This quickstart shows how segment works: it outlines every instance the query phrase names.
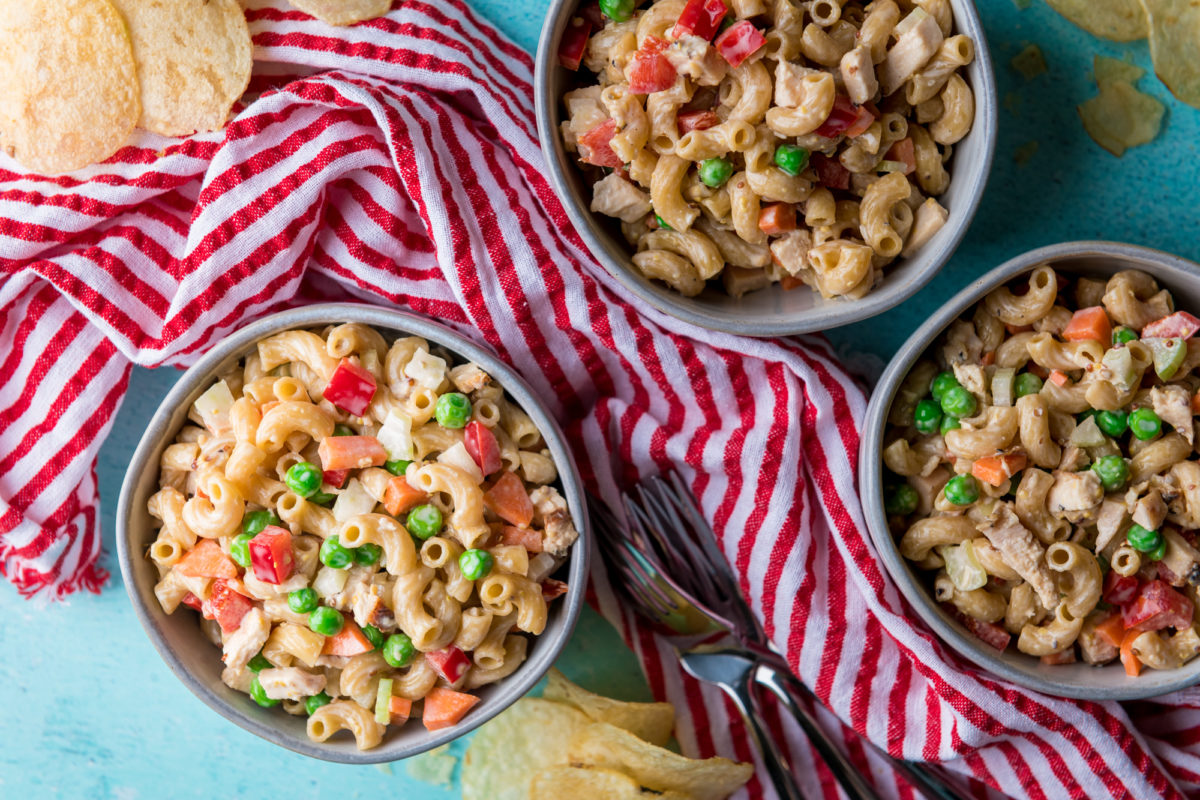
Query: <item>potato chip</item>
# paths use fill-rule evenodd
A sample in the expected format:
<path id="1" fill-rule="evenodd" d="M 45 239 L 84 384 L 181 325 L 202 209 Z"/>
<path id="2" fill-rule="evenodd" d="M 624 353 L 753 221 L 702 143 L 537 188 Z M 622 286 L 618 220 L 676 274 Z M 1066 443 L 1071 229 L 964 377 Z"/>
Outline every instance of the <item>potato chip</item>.
<path id="1" fill-rule="evenodd" d="M 690 795 L 669 791 L 662 794 L 643 791 L 636 781 L 626 775 L 609 770 L 592 769 L 566 766 L 545 769 L 534 775 L 530 789 L 529 800 L 565 800 L 579 798 L 590 800 L 694 800 Z"/>
<path id="2" fill-rule="evenodd" d="M 1106 83 L 1121 81 L 1132 84 L 1144 76 L 1145 72 L 1141 67 L 1125 61 L 1097 55 L 1094 58 L 1093 74 L 1097 85 L 1101 86 Z"/>
<path id="3" fill-rule="evenodd" d="M 392 4 L 390 0 L 289 0 L 294 7 L 331 25 L 344 26 L 383 16 L 389 12 Z"/>
<path id="4" fill-rule="evenodd" d="M 1193 0 L 1141 0 L 1150 22 L 1150 49 L 1156 74 L 1178 99 L 1194 107 L 1200 108 L 1200 5 Z"/>
<path id="5" fill-rule="evenodd" d="M 1100 94 L 1086 101 L 1077 108 L 1085 129 L 1095 142 L 1118 158 L 1129 148 L 1152 141 L 1158 134 L 1165 108 L 1158 100 L 1141 92 L 1125 81 L 1111 81 L 1100 84 Z"/>
<path id="6" fill-rule="evenodd" d="M 592 722 L 581 711 L 563 704 L 536 698 L 524 698 L 481 728 L 475 735 L 463 759 L 461 777 L 464 800 L 527 800 L 532 775 L 543 768 L 568 764 L 568 747 L 577 732 L 584 730 Z"/>
<path id="7" fill-rule="evenodd" d="M 121 18 L 108 0 L 10 0 L 0 3 L 0 73 L 5 85 L 0 95 L 0 145 L 25 167 L 47 175 L 68 172 L 106 159 L 123 146 L 136 125 L 140 110 L 135 65 L 129 37 Z"/>
<path id="8" fill-rule="evenodd" d="M 1047 0 L 1048 4 L 1056 11 L 1074 24 L 1096 36 L 1114 41 L 1132 41 L 1148 36 L 1148 23 L 1146 14 L 1138 0 Z"/>
<path id="9" fill-rule="evenodd" d="M 253 65 L 251 39 L 243 11 L 237 0 L 112 0 L 129 27 L 141 90 L 142 113 L 138 125 L 144 129 L 167 136 L 186 136 L 198 131 L 218 130 L 225 125 L 231 108 L 248 86 Z"/>
<path id="10" fill-rule="evenodd" d="M 690 759 L 641 740 L 631 733 L 606 723 L 594 723 L 573 735 L 568 753 L 570 764 L 616 770 L 629 775 L 643 787 L 661 792 L 670 791 L 680 792 L 699 800 L 723 800 L 748 781 L 755 770 L 751 764 L 741 764 L 719 757 L 701 760 Z"/>
<path id="11" fill-rule="evenodd" d="M 593 721 L 605 722 L 628 731 L 650 743 L 662 746 L 668 742 L 674 727 L 675 717 L 674 707 L 668 703 L 644 703 L 619 701 L 593 693 L 571 682 L 558 669 L 551 669 L 548 684 L 543 694 L 545 699 L 563 703 L 581 711 Z"/>

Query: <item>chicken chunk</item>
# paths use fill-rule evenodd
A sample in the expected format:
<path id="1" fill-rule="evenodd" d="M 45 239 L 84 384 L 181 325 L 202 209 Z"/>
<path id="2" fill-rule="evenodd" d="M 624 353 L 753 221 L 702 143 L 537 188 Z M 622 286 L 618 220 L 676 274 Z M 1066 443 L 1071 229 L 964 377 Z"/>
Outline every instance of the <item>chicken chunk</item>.
<path id="1" fill-rule="evenodd" d="M 889 51 L 878 72 L 878 76 L 883 96 L 890 95 L 898 89 L 918 70 L 928 62 L 941 46 L 944 38 L 936 19 L 931 15 L 926 15 L 902 34 Z"/>
<path id="2" fill-rule="evenodd" d="M 267 697 L 276 700 L 300 700 L 319 693 L 325 689 L 327 680 L 325 675 L 311 673 L 297 667 L 265 668 L 258 673 L 258 679 Z"/>
<path id="3" fill-rule="evenodd" d="M 450 378 L 456 389 L 461 392 L 469 394 L 490 384 L 492 379 L 484 370 L 474 363 L 468 363 L 457 366 L 450 371 Z"/>
<path id="4" fill-rule="evenodd" d="M 223 648 L 223 660 L 227 668 L 237 670 L 243 667 L 260 651 L 270 632 L 270 624 L 260 608 L 255 607 L 248 611 L 242 619 L 238 629 L 226 638 Z"/>
<path id="5" fill-rule="evenodd" d="M 543 547 L 546 552 L 556 556 L 564 556 L 570 547 L 577 539 L 579 534 L 574 526 L 565 500 L 553 486 L 539 486 L 529 495 L 535 509 L 535 521 L 540 518 L 544 526 Z"/>
<path id="6" fill-rule="evenodd" d="M 606 176 L 594 184 L 592 201 L 590 205 L 591 211 L 618 218 L 624 222 L 633 223 L 652 211 L 648 193 L 640 189 L 632 183 L 614 172 Z"/>
<path id="7" fill-rule="evenodd" d="M 1059 471 L 1055 473 L 1055 482 L 1047 496 L 1047 508 L 1053 514 L 1075 523 L 1095 518 L 1096 513 L 1104 498 L 1104 490 L 1098 474 L 1089 470 L 1082 472 L 1071 472 Z"/>
<path id="8" fill-rule="evenodd" d="M 804 100 L 806 92 L 803 86 L 803 78 L 807 75 L 816 72 L 797 63 L 781 59 L 775 69 L 775 90 L 774 99 L 775 105 L 787 108 L 794 108 L 799 106 Z"/>
<path id="9" fill-rule="evenodd" d="M 1054 579 L 1044 561 L 1045 550 L 1030 531 L 1022 525 L 1009 504 L 1001 504 L 995 521 L 981 530 L 994 547 L 1003 554 L 1005 562 L 1033 587 L 1042 605 L 1050 611 L 1059 604 L 1059 594 Z"/>
<path id="10" fill-rule="evenodd" d="M 1154 411 L 1162 420 L 1170 425 L 1192 445 L 1195 440 L 1195 435 L 1189 395 L 1184 386 L 1174 385 L 1155 387 L 1150 390 L 1150 397 Z"/>
<path id="11" fill-rule="evenodd" d="M 1100 552 L 1106 549 L 1108 545 L 1128 528 L 1129 518 L 1129 511 L 1125 502 L 1119 499 L 1107 498 L 1102 502 L 1096 518 L 1097 535 L 1096 544 L 1096 552 Z"/>
<path id="12" fill-rule="evenodd" d="M 1118 654 L 1118 649 L 1102 638 L 1098 636 L 1095 629 L 1097 624 L 1102 621 L 1108 615 L 1099 613 L 1092 613 L 1085 621 L 1077 640 L 1084 662 L 1093 665 L 1101 665 L 1113 660 Z"/>
<path id="13" fill-rule="evenodd" d="M 255 676 L 253 672 L 244 666 L 236 669 L 227 667 L 222 671 L 221 678 L 222 682 L 231 688 L 241 692 L 249 693 L 252 681 Z"/>
<path id="14" fill-rule="evenodd" d="M 770 251 L 775 262 L 790 275 L 795 276 L 810 268 L 808 253 L 812 246 L 812 236 L 809 230 L 796 230 L 787 233 L 773 240 L 770 245 Z"/>
<path id="15" fill-rule="evenodd" d="M 725 76 L 727 71 L 727 63 L 709 42 L 701 37 L 692 35 L 685 35 L 668 48 L 664 54 L 678 74 L 688 76 L 696 86 L 717 86 Z"/>
<path id="16" fill-rule="evenodd" d="M 870 48 L 864 45 L 859 45 L 845 54 L 840 61 L 840 71 L 843 83 L 852 102 L 861 105 L 873 99 L 878 87 Z"/>
<path id="17" fill-rule="evenodd" d="M 1152 490 L 1139 499 L 1135 505 L 1132 516 L 1133 522 L 1149 530 L 1156 530 L 1161 526 L 1167 515 L 1167 507 L 1158 491 Z"/>

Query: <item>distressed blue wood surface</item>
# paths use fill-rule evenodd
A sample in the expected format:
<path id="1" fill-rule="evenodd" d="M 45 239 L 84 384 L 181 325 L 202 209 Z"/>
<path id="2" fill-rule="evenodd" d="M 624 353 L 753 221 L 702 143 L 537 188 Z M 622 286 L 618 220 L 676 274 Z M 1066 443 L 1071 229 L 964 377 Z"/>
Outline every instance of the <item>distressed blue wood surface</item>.
<path id="1" fill-rule="evenodd" d="M 66 604 L 44 607 L 21 601 L 7 584 L 0 587 L 0 686 L 5 686 L 6 712 L 0 716 L 0 796 L 14 798 L 248 798 L 266 796 L 290 798 L 399 796 L 416 800 L 445 800 L 458 795 L 407 778 L 403 763 L 386 770 L 325 764 L 288 753 L 231 726 L 196 700 L 168 671 L 144 637 L 117 576 L 101 596 L 75 596 Z M 996 66 L 1002 104 L 998 148 L 988 191 L 971 231 L 949 266 L 930 285 L 903 306 L 873 320 L 830 333 L 837 344 L 885 357 L 937 306 L 977 274 L 1031 247 L 1076 238 L 1103 238 L 1149 245 L 1200 260 L 1200 169 L 1197 165 L 1200 113 L 1174 102 L 1161 84 L 1148 75 L 1140 87 L 1168 104 L 1165 133 L 1155 142 L 1114 159 L 1085 136 L 1074 107 L 1096 91 L 1090 77 L 1092 53 L 1129 58 L 1149 68 L 1146 44 L 1113 45 L 1083 34 L 1040 3 L 1021 12 L 1011 0 L 984 0 L 980 5 Z M 99 465 L 107 568 L 117 572 L 112 547 L 114 506 L 125 465 L 147 420 L 178 374 L 171 370 L 137 371 Z M 593 688 L 633 698 L 645 695 L 634 662 L 605 623 L 589 611 L 568 649 L 563 668 Z M 477 6 L 523 47 L 534 49 L 545 6 L 544 0 L 475 0 Z M 1028 82 L 1009 66 L 1010 58 L 1031 42 L 1041 46 L 1050 71 Z M 1014 152 L 1034 140 L 1038 151 L 1024 167 L 1014 163 Z"/>

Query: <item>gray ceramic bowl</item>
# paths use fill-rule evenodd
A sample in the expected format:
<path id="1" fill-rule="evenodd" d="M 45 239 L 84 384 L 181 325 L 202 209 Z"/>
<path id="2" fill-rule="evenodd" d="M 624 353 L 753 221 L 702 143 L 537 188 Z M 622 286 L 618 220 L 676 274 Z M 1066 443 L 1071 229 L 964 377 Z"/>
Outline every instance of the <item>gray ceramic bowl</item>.
<path id="1" fill-rule="evenodd" d="M 1145 670 L 1138 678 L 1128 678 L 1119 663 L 1096 667 L 1081 663 L 1055 666 L 1043 666 L 1038 659 L 1010 650 L 1000 654 L 976 638 L 934 601 L 927 578 L 916 573 L 900 554 L 887 525 L 883 505 L 883 477 L 882 450 L 887 415 L 897 390 L 910 369 L 951 323 L 997 287 L 1045 262 L 1060 271 L 1104 278 L 1124 269 L 1140 269 L 1154 276 L 1161 286 L 1173 292 L 1177 309 L 1200 310 L 1200 266 L 1180 258 L 1142 247 L 1108 242 L 1071 242 L 1041 248 L 1012 259 L 971 283 L 914 332 L 888 365 L 873 393 L 866 417 L 860 453 L 859 482 L 865 516 L 875 548 L 894 581 L 917 614 L 955 650 L 979 666 L 1017 684 L 1052 695 L 1099 700 L 1126 700 L 1162 695 L 1200 682 L 1200 658 L 1174 671 Z"/>
<path id="2" fill-rule="evenodd" d="M 970 0 L 951 0 L 958 32 L 968 34 L 975 43 L 976 59 L 966 70 L 975 95 L 976 115 L 972 131 L 954 147 L 950 188 L 939 200 L 950 212 L 948 224 L 914 255 L 889 267 L 881 284 L 860 301 L 826 300 L 804 288 L 784 292 L 778 285 L 736 299 L 712 287 L 691 299 L 643 276 L 631 262 L 631 251 L 615 221 L 589 211 L 591 193 L 571 155 L 565 151 L 559 130 L 563 115 L 561 97 L 570 87 L 572 73 L 559 66 L 556 55 L 562 35 L 581 0 L 552 0 L 543 26 L 536 58 L 535 95 L 539 136 L 553 185 L 575 228 L 599 263 L 630 292 L 658 309 L 697 326 L 751 336 L 781 336 L 823 330 L 859 321 L 882 313 L 914 295 L 947 262 L 967 230 L 985 188 L 997 136 L 997 91 L 985 34 L 974 5 Z"/>
<path id="3" fill-rule="evenodd" d="M 201 700 L 225 718 L 256 735 L 301 754 L 331 761 L 360 764 L 396 761 L 424 752 L 473 730 L 526 694 L 552 665 L 568 639 L 581 610 L 588 573 L 590 541 L 582 484 L 562 433 L 528 385 L 494 355 L 443 327 L 413 314 L 356 304 L 324 304 L 288 310 L 252 323 L 217 344 L 180 378 L 151 420 L 131 462 L 123 484 L 117 512 L 117 546 L 121 572 L 134 609 L 154 646 L 177 677 Z M 351 321 L 372 325 L 386 335 L 418 335 L 480 365 L 498 380 L 540 428 L 558 468 L 563 492 L 581 535 L 564 567 L 570 589 L 564 598 L 552 604 L 544 633 L 532 641 L 528 658 L 510 678 L 478 691 L 481 701 L 456 727 L 430 733 L 417 720 L 389 733 L 375 750 L 358 751 L 352 737 L 341 734 L 320 745 L 307 739 L 306 718 L 288 715 L 278 708 L 266 709 L 222 683 L 220 651 L 203 635 L 193 613 L 164 614 L 155 597 L 156 568 L 143 554 L 154 538 L 146 501 L 157 488 L 160 455 L 186 420 L 187 410 L 217 373 L 253 351 L 258 340 L 284 330 L 315 327 Z"/>

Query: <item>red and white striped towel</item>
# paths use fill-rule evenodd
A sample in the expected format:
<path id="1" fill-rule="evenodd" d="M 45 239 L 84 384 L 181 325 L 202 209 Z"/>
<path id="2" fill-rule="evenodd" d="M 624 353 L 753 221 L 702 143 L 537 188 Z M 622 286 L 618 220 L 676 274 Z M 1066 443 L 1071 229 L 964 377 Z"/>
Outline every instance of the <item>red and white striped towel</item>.
<path id="1" fill-rule="evenodd" d="M 261 0 L 248 8 L 258 61 L 253 102 L 222 132 L 174 142 L 144 135 L 105 164 L 58 180 L 22 175 L 11 162 L 0 162 L 0 331 L 0 566 L 22 593 L 52 596 L 102 586 L 94 459 L 124 395 L 132 363 L 187 365 L 213 341 L 254 317 L 287 305 L 346 298 L 405 306 L 443 320 L 496 350 L 546 398 L 579 446 L 575 454 L 590 485 L 615 469 L 628 479 L 676 466 L 688 476 L 767 628 L 800 674 L 842 719 L 897 756 L 949 760 L 982 797 L 993 787 L 1018 798 L 1156 796 L 1200 788 L 1200 696 L 1176 695 L 1140 705 L 1056 700 L 1014 688 L 966 666 L 912 619 L 873 557 L 856 496 L 855 469 L 864 398 L 821 339 L 754 341 L 695 329 L 633 302 L 592 262 L 547 183 L 533 119 L 531 59 L 461 3 L 407 0 L 385 20 L 334 30 L 276 1 Z M 615 603 L 598 575 L 598 604 L 641 656 L 654 691 L 681 709 L 679 740 L 690 754 L 753 758 L 744 731 L 722 695 L 683 676 L 668 648 Z M 835 797 L 834 784 L 794 728 L 777 720 L 810 793 Z M 847 733 L 847 747 L 887 797 L 912 794 Z M 769 796 L 757 778 L 739 797 Z"/>

